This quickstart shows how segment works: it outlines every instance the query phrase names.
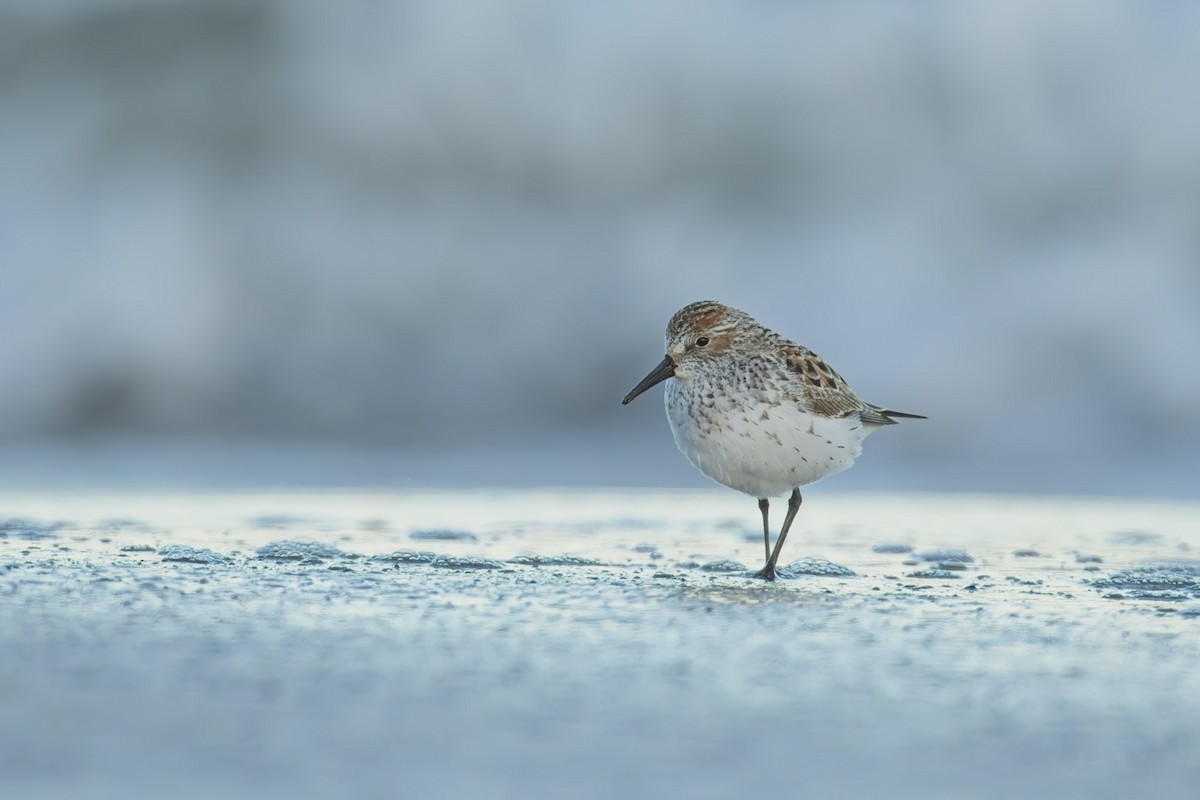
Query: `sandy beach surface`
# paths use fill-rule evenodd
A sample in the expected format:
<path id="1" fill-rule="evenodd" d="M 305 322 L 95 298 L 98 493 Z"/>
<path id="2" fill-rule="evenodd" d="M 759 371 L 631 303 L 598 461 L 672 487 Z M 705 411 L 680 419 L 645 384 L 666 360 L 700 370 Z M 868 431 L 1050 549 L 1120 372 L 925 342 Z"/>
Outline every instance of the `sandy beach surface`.
<path id="1" fill-rule="evenodd" d="M 747 576 L 761 564 L 763 547 L 754 501 L 725 491 L 572 491 L 262 493 L 25 492 L 0 496 L 0 792 L 4 798 L 656 797 L 1128 798 L 1195 797 L 1200 770 L 1200 504 L 1171 501 L 954 495 L 810 494 L 783 554 L 786 578 L 770 586 Z"/>

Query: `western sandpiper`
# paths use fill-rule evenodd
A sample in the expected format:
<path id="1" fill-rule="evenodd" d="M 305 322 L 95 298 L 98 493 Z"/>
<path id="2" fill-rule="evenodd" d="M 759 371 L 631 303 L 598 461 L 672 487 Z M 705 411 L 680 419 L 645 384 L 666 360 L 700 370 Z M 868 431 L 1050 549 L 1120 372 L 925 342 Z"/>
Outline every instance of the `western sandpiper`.
<path id="1" fill-rule="evenodd" d="M 695 467 L 714 481 L 757 498 L 762 517 L 766 565 L 755 575 L 774 581 L 779 554 L 802 500 L 799 488 L 850 467 L 861 452 L 863 439 L 879 426 L 895 424 L 897 418 L 925 419 L 920 415 L 898 412 L 860 401 L 839 374 L 813 352 L 782 337 L 741 311 L 710 300 L 690 304 L 673 315 L 666 328 L 666 357 L 622 399 L 625 405 L 654 385 L 669 379 L 665 393 L 666 410 L 677 446 Z M 769 498 L 789 492 L 788 509 L 779 535 L 772 549 L 768 519 Z"/>

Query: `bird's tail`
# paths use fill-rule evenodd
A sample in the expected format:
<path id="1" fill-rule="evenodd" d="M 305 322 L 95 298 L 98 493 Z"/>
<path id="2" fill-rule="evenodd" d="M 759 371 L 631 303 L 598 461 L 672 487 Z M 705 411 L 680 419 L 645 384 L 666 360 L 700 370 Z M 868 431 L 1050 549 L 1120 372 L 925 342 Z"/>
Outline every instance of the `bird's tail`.
<path id="1" fill-rule="evenodd" d="M 880 413 L 886 416 L 891 417 L 913 419 L 927 419 L 926 416 L 887 409 L 879 409 Z"/>
<path id="2" fill-rule="evenodd" d="M 925 416 L 891 410 L 872 405 L 868 405 L 866 409 L 862 411 L 860 415 L 863 422 L 878 425 L 882 425 L 897 424 L 897 418 L 916 419 L 928 419 Z"/>

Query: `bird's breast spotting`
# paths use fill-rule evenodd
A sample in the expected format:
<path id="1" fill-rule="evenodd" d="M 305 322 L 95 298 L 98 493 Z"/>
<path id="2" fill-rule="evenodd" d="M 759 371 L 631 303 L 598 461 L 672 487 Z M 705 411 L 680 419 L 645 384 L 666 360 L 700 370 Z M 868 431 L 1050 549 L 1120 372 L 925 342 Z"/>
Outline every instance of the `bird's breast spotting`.
<path id="1" fill-rule="evenodd" d="M 735 400 L 733 395 L 708 392 L 694 382 L 670 380 L 665 391 L 666 410 L 678 448 L 698 470 L 719 483 L 757 497 L 775 497 L 850 467 L 861 452 L 862 442 L 869 431 L 856 413 L 846 417 L 832 418 L 809 413 L 793 401 Z"/>

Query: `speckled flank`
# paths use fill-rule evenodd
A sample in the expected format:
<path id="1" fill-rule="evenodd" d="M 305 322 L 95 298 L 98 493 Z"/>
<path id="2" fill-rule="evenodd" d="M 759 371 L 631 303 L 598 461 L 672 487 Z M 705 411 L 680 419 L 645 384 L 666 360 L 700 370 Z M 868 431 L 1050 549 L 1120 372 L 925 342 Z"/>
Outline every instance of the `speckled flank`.
<path id="1" fill-rule="evenodd" d="M 687 383 L 672 380 L 666 388 L 666 405 L 676 442 L 681 451 L 701 472 L 722 484 L 757 497 L 777 496 L 849 467 L 860 453 L 867 430 L 855 416 L 840 418 L 822 417 L 802 410 L 797 404 L 743 403 L 730 400 L 728 395 L 714 394 L 712 399 L 688 390 Z"/>

